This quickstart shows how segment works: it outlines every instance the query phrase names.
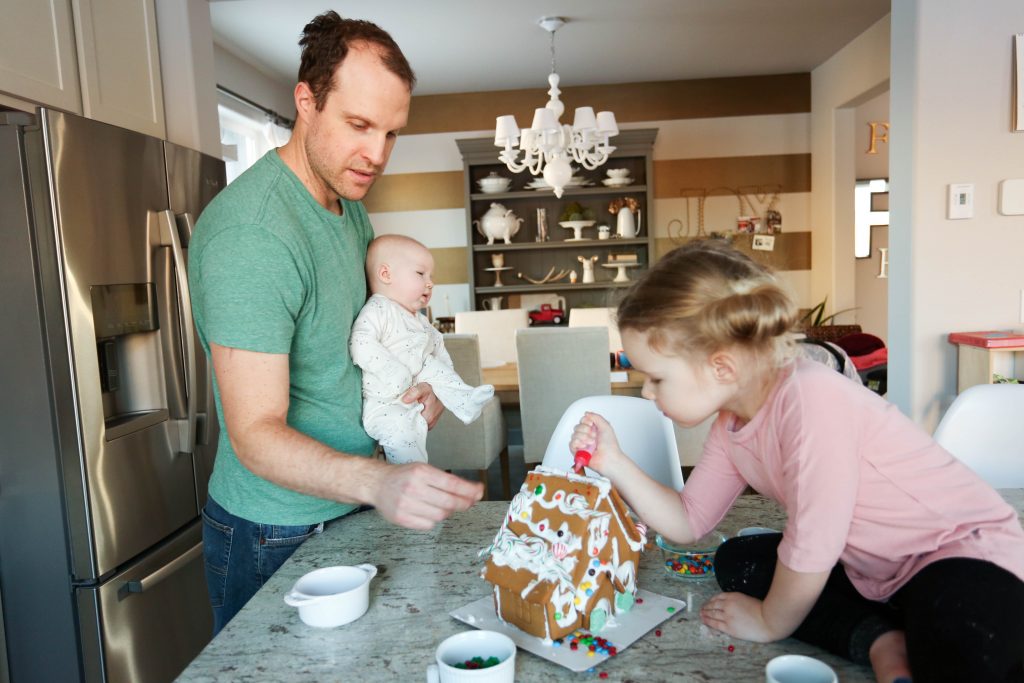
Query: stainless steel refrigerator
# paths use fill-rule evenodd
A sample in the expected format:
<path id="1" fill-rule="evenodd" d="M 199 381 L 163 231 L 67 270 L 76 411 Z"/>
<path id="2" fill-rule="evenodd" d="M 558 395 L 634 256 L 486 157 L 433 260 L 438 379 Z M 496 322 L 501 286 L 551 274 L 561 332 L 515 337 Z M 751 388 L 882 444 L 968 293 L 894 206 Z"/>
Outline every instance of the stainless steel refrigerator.
<path id="1" fill-rule="evenodd" d="M 187 247 L 194 219 L 224 183 L 223 162 L 147 136 L 61 112 L 42 109 L 34 115 L 0 112 L 0 601 L 11 681 L 71 681 L 150 682 L 172 680 L 209 640 L 212 623 L 203 571 L 200 513 L 218 436 L 207 366 L 192 325 L 186 275 Z"/>

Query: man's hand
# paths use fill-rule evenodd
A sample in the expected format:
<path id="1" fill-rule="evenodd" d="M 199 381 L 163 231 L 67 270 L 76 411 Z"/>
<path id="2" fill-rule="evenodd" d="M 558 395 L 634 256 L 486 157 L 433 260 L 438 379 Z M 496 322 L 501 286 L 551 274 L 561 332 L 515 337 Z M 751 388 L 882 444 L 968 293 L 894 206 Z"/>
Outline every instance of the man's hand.
<path id="1" fill-rule="evenodd" d="M 422 415 L 427 423 L 428 429 L 432 429 L 436 424 L 444 410 L 444 406 L 437 398 L 429 384 L 425 383 L 420 383 L 415 385 L 405 392 L 402 397 L 402 401 L 407 404 L 418 402 L 423 405 Z"/>
<path id="2" fill-rule="evenodd" d="M 467 510 L 483 497 L 483 484 L 466 480 L 423 463 L 412 463 L 398 466 L 387 465 L 378 470 L 379 477 L 374 488 L 371 502 L 383 517 L 392 523 L 411 529 L 428 530 L 455 512 Z"/>

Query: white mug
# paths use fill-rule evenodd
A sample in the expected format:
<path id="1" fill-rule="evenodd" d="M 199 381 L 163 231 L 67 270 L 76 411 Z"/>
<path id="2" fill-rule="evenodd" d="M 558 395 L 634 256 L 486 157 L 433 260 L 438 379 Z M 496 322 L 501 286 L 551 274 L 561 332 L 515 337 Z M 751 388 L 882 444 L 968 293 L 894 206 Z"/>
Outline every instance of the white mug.
<path id="1" fill-rule="evenodd" d="M 487 298 L 482 301 L 482 307 L 487 310 L 501 310 L 502 298 L 499 296 L 493 296 Z"/>
<path id="2" fill-rule="evenodd" d="M 766 683 L 838 683 L 838 679 L 834 670 L 823 662 L 811 657 L 800 655 L 783 655 L 773 659 L 766 665 Z"/>
<path id="3" fill-rule="evenodd" d="M 427 683 L 514 683 L 516 644 L 507 636 L 498 632 L 483 630 L 474 630 L 456 634 L 444 640 L 437 648 L 435 654 L 436 663 L 429 665 L 427 671 Z M 499 664 L 479 669 L 469 669 L 459 668 L 455 665 L 472 660 L 475 656 L 486 660 L 492 656 L 499 660 Z"/>

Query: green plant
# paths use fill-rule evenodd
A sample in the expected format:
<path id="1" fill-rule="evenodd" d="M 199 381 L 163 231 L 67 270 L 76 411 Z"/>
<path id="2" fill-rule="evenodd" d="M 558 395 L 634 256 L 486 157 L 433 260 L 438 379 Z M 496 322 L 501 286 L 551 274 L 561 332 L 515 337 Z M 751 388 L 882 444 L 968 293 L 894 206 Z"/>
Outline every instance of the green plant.
<path id="1" fill-rule="evenodd" d="M 857 309 L 857 307 L 843 309 L 835 312 L 829 315 L 825 315 L 827 300 L 827 295 L 823 300 L 813 307 L 802 317 L 800 322 L 807 327 L 819 327 L 827 325 L 838 316 L 846 312 L 852 311 Z"/>
<path id="2" fill-rule="evenodd" d="M 595 217 L 592 209 L 583 207 L 582 205 L 574 201 L 567 205 L 564 209 L 560 217 L 559 221 L 594 220 Z"/>

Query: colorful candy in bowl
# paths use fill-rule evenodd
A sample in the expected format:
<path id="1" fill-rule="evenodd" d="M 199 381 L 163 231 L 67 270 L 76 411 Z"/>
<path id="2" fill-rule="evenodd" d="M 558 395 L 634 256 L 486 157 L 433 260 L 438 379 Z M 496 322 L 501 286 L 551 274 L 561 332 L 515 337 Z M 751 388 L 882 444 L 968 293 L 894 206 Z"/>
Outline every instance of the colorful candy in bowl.
<path id="1" fill-rule="evenodd" d="M 726 540 L 726 536 L 717 531 L 712 531 L 703 537 L 688 545 L 677 545 L 663 538 L 659 533 L 656 537 L 656 543 L 661 551 L 665 570 L 676 578 L 689 579 L 700 579 L 714 576 L 714 562 L 715 554 L 719 545 Z"/>

